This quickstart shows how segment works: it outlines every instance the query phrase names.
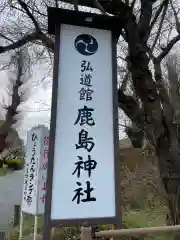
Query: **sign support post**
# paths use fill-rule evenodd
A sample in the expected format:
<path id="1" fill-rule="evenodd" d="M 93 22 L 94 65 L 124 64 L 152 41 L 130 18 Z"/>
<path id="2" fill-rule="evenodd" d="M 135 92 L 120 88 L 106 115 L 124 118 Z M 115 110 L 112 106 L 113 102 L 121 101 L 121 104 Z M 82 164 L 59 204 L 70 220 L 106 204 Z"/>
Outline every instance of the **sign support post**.
<path id="1" fill-rule="evenodd" d="M 38 217 L 39 216 L 35 215 L 34 229 L 34 240 L 36 240 L 37 233 L 38 223 Z"/>
<path id="2" fill-rule="evenodd" d="M 19 240 L 21 240 L 23 236 L 23 219 L 24 221 L 23 217 L 24 217 L 22 209 L 20 211 L 20 223 L 19 236 Z"/>
<path id="3" fill-rule="evenodd" d="M 24 213 L 30 214 L 34 216 L 34 240 L 36 240 L 38 224 L 38 216 L 44 214 L 45 200 L 46 183 L 47 165 L 48 157 L 47 159 L 49 136 L 49 132 L 48 128 L 42 125 L 39 125 L 34 127 L 28 132 L 27 137 L 26 154 L 25 158 L 24 175 L 24 179 L 22 199 L 21 205 L 20 218 L 20 230 L 19 239 L 21 240 L 23 236 L 23 223 Z"/>
<path id="4" fill-rule="evenodd" d="M 92 240 L 92 234 L 91 227 L 81 227 L 81 240 Z"/>
<path id="5" fill-rule="evenodd" d="M 118 118 L 117 66 L 116 45 L 122 28 L 122 24 L 119 18 L 97 14 L 48 7 L 48 33 L 55 35 L 54 63 L 51 116 L 49 149 L 47 179 L 47 188 L 45 206 L 45 220 L 43 236 L 43 240 L 49 240 L 52 227 L 80 225 L 114 224 L 118 226 L 120 222 L 120 204 L 119 153 Z"/>

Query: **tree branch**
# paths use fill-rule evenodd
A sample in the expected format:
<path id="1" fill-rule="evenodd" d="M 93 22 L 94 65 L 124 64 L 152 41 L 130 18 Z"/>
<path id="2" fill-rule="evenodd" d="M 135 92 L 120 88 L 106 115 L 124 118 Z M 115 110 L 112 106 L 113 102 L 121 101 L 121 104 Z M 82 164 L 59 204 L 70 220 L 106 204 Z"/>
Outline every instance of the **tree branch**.
<path id="1" fill-rule="evenodd" d="M 59 5 L 58 4 L 58 0 L 55 0 L 55 6 L 57 9 Z"/>
<path id="2" fill-rule="evenodd" d="M 39 11 L 38 7 L 36 6 L 35 5 L 36 9 L 34 9 L 30 6 L 27 7 L 32 10 L 34 12 L 44 17 L 47 17 L 47 14 L 44 13 Z M 24 11 L 23 10 L 23 12 L 24 12 Z"/>
<path id="3" fill-rule="evenodd" d="M 23 82 L 22 83 L 21 78 L 23 74 L 23 55 L 22 57 L 21 53 L 20 51 L 17 55 L 17 78 L 14 86 L 13 87 L 12 101 L 11 105 L 7 108 L 6 121 L 10 124 L 14 123 L 13 122 L 13 119 L 14 117 L 17 113 L 17 108 L 20 104 L 21 103 L 21 99 L 19 93 L 19 88 L 22 86 Z"/>
<path id="4" fill-rule="evenodd" d="M 158 29 L 154 42 L 151 48 L 152 53 L 154 49 L 156 45 L 156 44 L 161 32 L 162 26 L 164 21 L 168 6 L 168 1 L 165 1 L 165 3 L 163 7 L 163 11 L 160 23 Z"/>
<path id="5" fill-rule="evenodd" d="M 144 127 L 144 115 L 142 109 L 140 109 L 138 104 L 135 99 L 131 96 L 129 96 L 125 95 L 121 89 L 118 89 L 118 102 L 119 106 L 124 112 L 131 120 L 133 122 L 141 129 Z"/>
<path id="6" fill-rule="evenodd" d="M 104 11 L 111 14 L 118 15 L 123 20 L 127 18 L 127 13 L 132 12 L 130 7 L 126 4 L 120 0 L 109 0 L 103 1 L 105 0 L 99 0 L 100 5 L 103 7 Z M 85 0 L 87 1 L 82 0 L 79 0 L 78 3 L 78 5 L 88 7 L 95 8 L 94 1 L 90 0 Z M 63 0 L 63 2 L 71 4 L 73 4 L 73 1 L 75 0 Z"/>
<path id="7" fill-rule="evenodd" d="M 124 61 L 124 62 L 128 62 L 127 59 L 121 56 L 118 56 L 117 59 L 119 58 L 120 59 Z"/>
<path id="8" fill-rule="evenodd" d="M 30 11 L 27 5 L 24 1 L 20 0 L 17 0 L 20 5 L 25 11 L 28 16 L 32 21 L 33 22 L 36 29 L 36 31 L 41 32 L 40 26 L 39 25 L 37 21 L 33 15 Z"/>
<path id="9" fill-rule="evenodd" d="M 43 33 L 42 31 L 39 35 L 39 40 L 41 40 L 44 45 L 50 50 L 52 51 L 50 52 L 54 52 L 54 41 Z"/>
<path id="10" fill-rule="evenodd" d="M 6 46 L 0 46 L 0 54 L 4 52 L 18 48 L 24 45 L 29 42 L 34 42 L 32 41 L 38 40 L 42 41 L 44 45 L 50 49 L 52 52 L 54 49 L 54 41 L 43 33 L 37 21 L 29 9 L 28 5 L 22 0 L 17 0 L 20 5 L 25 12 L 35 25 L 36 31 L 30 34 L 23 36 L 21 39 Z M 93 7 L 94 7 L 95 2 L 93 1 L 96 1 L 97 7 L 98 7 L 105 12 L 108 12 L 112 14 L 118 14 L 124 23 L 125 17 L 127 20 L 128 16 L 128 13 L 132 14 L 131 9 L 131 8 L 121 1 L 117 0 L 112 1 L 110 0 L 106 0 L 108 1 L 101 0 L 97 1 L 97 0 L 92 1 L 90 0 L 86 1 L 82 0 L 78 0 L 78 4 L 82 6 Z M 64 2 L 72 4 L 74 4 L 74 0 L 64 0 Z"/>
<path id="11" fill-rule="evenodd" d="M 123 91 L 123 93 L 126 89 L 129 77 L 129 72 L 128 70 L 125 74 L 125 75 L 123 79 L 120 87 L 121 91 Z"/>
<path id="12" fill-rule="evenodd" d="M 132 4 L 131 5 L 132 10 L 133 9 L 136 2 L 136 0 L 133 0 Z"/>
<path id="13" fill-rule="evenodd" d="M 164 0 L 161 4 L 157 11 L 156 11 L 155 15 L 150 24 L 150 30 L 153 30 L 151 29 L 155 26 L 154 25 L 156 22 L 163 9 L 165 2 L 167 2 L 167 0 Z"/>
<path id="14" fill-rule="evenodd" d="M 107 14 L 103 7 L 98 0 L 94 0 L 94 4 L 96 8 L 100 10 L 102 14 L 107 15 Z"/>
<path id="15" fill-rule="evenodd" d="M 162 53 L 160 53 L 158 57 L 155 58 L 155 61 L 160 62 L 161 62 L 164 57 L 168 54 L 173 47 L 180 39 L 180 22 L 179 22 L 177 14 L 173 5 L 171 1 L 171 5 L 174 15 L 176 24 L 176 28 L 178 35 L 171 39 L 171 40 L 163 50 Z"/>
<path id="16" fill-rule="evenodd" d="M 40 33 L 34 32 L 28 35 L 26 35 L 19 40 L 15 42 L 14 42 L 11 44 L 4 46 L 0 46 L 0 54 L 1 54 L 7 51 L 13 50 L 17 48 L 21 47 L 26 44 L 30 42 L 33 42 L 37 40 L 43 41 L 42 42 L 44 45 L 45 46 L 53 52 L 54 50 L 54 43 L 52 39 L 47 36 L 43 33 L 42 32 Z"/>
<path id="17" fill-rule="evenodd" d="M 4 107 L 7 111 L 5 120 L 3 124 L 0 128 L 0 134 L 3 134 L 7 132 L 17 120 L 14 119 L 14 118 L 17 113 L 17 109 L 21 102 L 21 98 L 19 92 L 20 87 L 23 85 L 22 78 L 25 73 L 25 69 L 24 68 L 27 63 L 25 63 L 23 53 L 22 55 L 22 50 L 21 50 L 16 53 L 16 56 L 12 56 L 13 60 L 15 57 L 15 64 L 14 62 L 15 67 L 17 70 L 17 75 L 15 81 L 16 82 L 11 84 L 13 84 L 12 97 L 11 103 L 8 107 Z"/>
<path id="18" fill-rule="evenodd" d="M 160 60 L 161 62 L 163 58 L 169 53 L 172 48 L 180 39 L 180 35 L 178 35 L 172 39 L 163 50 L 163 52 L 159 54 L 159 56 L 155 59 L 160 62 Z"/>
<path id="19" fill-rule="evenodd" d="M 12 5 L 11 8 L 16 9 L 16 10 L 21 12 L 25 14 L 27 13 L 22 9 Z"/>
<path id="20" fill-rule="evenodd" d="M 4 35 L 5 34 L 0 33 L 0 37 L 4 38 L 4 39 L 13 43 L 13 40 Z"/>
<path id="21" fill-rule="evenodd" d="M 178 19 L 178 14 L 177 14 L 175 9 L 172 3 L 172 1 L 170 1 L 172 9 L 174 14 L 176 25 L 176 29 L 179 35 L 180 35 L 180 23 Z"/>
<path id="22" fill-rule="evenodd" d="M 77 11 L 80 9 L 78 9 L 78 5 L 74 4 L 74 8 L 76 12 Z"/>
<path id="23" fill-rule="evenodd" d="M 13 43 L 6 46 L 0 46 L 0 54 L 1 54 L 7 51 L 13 50 L 22 46 L 29 42 L 33 41 L 38 39 L 38 35 L 37 32 L 34 32 L 28 35 L 26 35 L 19 40 Z"/>
<path id="24" fill-rule="evenodd" d="M 78 5 L 78 0 L 73 0 L 73 2 L 74 10 L 77 11 L 79 10 Z M 56 1 L 57 1 L 58 0 L 56 0 Z"/>
<path id="25" fill-rule="evenodd" d="M 121 35 L 126 42 L 127 40 L 127 36 L 125 30 L 124 32 L 124 28 L 123 30 L 122 28 Z"/>
<path id="26" fill-rule="evenodd" d="M 150 24 L 152 13 L 152 9 L 153 1 L 145 0 L 141 2 L 141 12 L 140 19 L 138 24 L 139 32 L 139 38 L 140 38 L 142 43 L 145 44 L 146 44 L 147 41 L 150 33 Z"/>

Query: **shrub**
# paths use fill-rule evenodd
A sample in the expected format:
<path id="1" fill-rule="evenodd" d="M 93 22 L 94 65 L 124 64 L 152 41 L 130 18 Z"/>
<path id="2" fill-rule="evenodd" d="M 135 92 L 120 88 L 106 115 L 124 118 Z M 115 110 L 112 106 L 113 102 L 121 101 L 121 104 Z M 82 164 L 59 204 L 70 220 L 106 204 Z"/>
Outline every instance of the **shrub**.
<path id="1" fill-rule="evenodd" d="M 24 164 L 24 159 L 20 158 L 16 158 L 18 159 L 9 159 L 5 160 L 4 164 L 7 165 L 8 168 L 14 170 L 19 170 L 23 168 Z"/>

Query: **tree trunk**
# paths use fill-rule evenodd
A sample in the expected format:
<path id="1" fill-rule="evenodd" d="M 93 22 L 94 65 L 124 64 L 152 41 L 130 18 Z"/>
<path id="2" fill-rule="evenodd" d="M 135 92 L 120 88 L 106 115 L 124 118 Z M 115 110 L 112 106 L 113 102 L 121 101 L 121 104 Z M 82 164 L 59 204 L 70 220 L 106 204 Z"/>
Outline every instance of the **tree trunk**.
<path id="1" fill-rule="evenodd" d="M 167 194 L 167 201 L 169 209 L 168 224 L 173 225 L 180 224 L 180 166 L 178 169 L 176 166 L 176 161 L 178 160 L 173 158 L 178 155 L 178 151 L 177 153 L 173 153 L 173 152 L 169 146 L 169 141 L 168 136 L 165 136 L 161 138 L 157 144 L 157 151 L 159 168 L 162 181 Z M 176 240 L 180 240 L 180 235 L 178 232 L 175 237 Z"/>
<path id="2" fill-rule="evenodd" d="M 127 36 L 129 49 L 129 63 L 128 67 L 130 72 L 131 72 L 133 84 L 135 88 L 136 93 L 141 100 L 144 112 L 144 124 L 141 128 L 146 134 L 149 140 L 156 149 L 156 154 L 158 158 L 160 173 L 164 187 L 167 193 L 168 202 L 172 224 L 180 224 L 180 199 L 179 195 L 180 191 L 180 158 L 178 154 L 178 142 L 176 130 L 176 127 L 173 123 L 172 114 L 172 108 L 169 104 L 167 100 L 163 95 L 164 93 L 160 87 L 160 91 L 157 86 L 157 82 L 159 85 L 162 75 L 162 74 L 159 68 L 161 64 L 156 63 L 156 83 L 153 81 L 152 74 L 149 69 L 149 59 L 143 46 L 138 34 L 132 29 L 136 29 L 136 24 L 133 19 L 128 19 L 128 23 L 126 25 Z M 131 120 L 133 120 L 130 115 Z"/>
<path id="3" fill-rule="evenodd" d="M 0 169 L 3 168 L 3 160 L 0 160 Z"/>
<path id="4" fill-rule="evenodd" d="M 4 148 L 5 150 L 6 144 L 6 140 L 5 142 L 7 135 L 7 133 L 3 134 L 0 134 L 0 153 L 3 152 Z"/>

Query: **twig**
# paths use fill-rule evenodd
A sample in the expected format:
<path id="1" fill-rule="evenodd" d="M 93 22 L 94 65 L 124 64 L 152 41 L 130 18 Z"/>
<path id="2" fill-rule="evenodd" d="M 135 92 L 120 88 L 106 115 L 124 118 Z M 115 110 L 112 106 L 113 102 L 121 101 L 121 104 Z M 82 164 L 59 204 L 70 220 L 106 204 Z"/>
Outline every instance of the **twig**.
<path id="1" fill-rule="evenodd" d="M 141 12 L 139 22 L 138 21 L 139 37 L 141 38 L 141 42 L 142 44 L 146 44 L 147 41 L 149 37 L 150 33 L 150 24 L 152 13 L 152 9 L 153 1 L 148 1 L 149 2 L 147 5 L 147 1 L 142 1 L 141 2 Z"/>
<path id="2" fill-rule="evenodd" d="M 106 11 L 104 9 L 98 0 L 94 0 L 94 4 L 96 8 L 100 10 L 102 14 L 107 15 Z"/>
<path id="3" fill-rule="evenodd" d="M 125 0 L 125 2 L 129 7 L 129 0 Z"/>
<path id="4" fill-rule="evenodd" d="M 156 59 L 156 61 L 162 62 L 161 61 L 170 51 L 173 47 L 180 39 L 180 22 L 179 22 L 177 14 L 173 5 L 171 1 L 170 4 L 171 2 L 171 7 L 172 7 L 175 18 L 176 24 L 176 29 L 178 33 L 178 35 L 171 39 L 171 40 L 163 50 Z"/>
<path id="5" fill-rule="evenodd" d="M 55 7 L 58 8 L 58 0 L 55 0 Z"/>
<path id="6" fill-rule="evenodd" d="M 0 36 L 5 39 L 13 43 L 14 43 L 13 40 L 4 35 L 5 34 L 0 33 Z"/>
<path id="7" fill-rule="evenodd" d="M 32 33 L 28 35 L 26 35 L 19 40 L 13 43 L 6 46 L 0 46 L 0 54 L 10 50 L 13 50 L 22 46 L 29 42 L 33 41 L 38 39 L 38 34 L 35 32 Z"/>
<path id="8" fill-rule="evenodd" d="M 12 5 L 10 7 L 17 10 L 18 11 L 19 11 L 26 14 L 26 12 L 24 10 Z"/>
<path id="9" fill-rule="evenodd" d="M 74 4 L 74 7 L 75 11 L 78 11 L 78 5 Z"/>
<path id="10" fill-rule="evenodd" d="M 30 6 L 27 7 L 32 10 L 34 12 L 38 14 L 44 16 L 42 17 L 47 17 L 47 14 L 40 12 L 37 6 L 36 7 L 35 5 L 36 9 L 32 9 L 32 7 Z M 24 12 L 24 11 L 23 10 L 23 12 Z"/>
<path id="11" fill-rule="evenodd" d="M 131 3 L 131 7 L 133 10 L 136 0 L 133 0 L 132 5 Z"/>
<path id="12" fill-rule="evenodd" d="M 122 29 L 121 34 L 121 35 L 126 42 L 127 40 L 127 39 L 125 31 Z"/>
<path id="13" fill-rule="evenodd" d="M 27 5 L 24 1 L 20 0 L 17 0 L 20 5 L 22 8 L 23 9 L 24 9 L 26 13 L 32 21 L 34 23 L 36 30 L 36 31 L 41 32 L 40 26 L 39 25 L 37 21 L 33 15 L 30 11 Z"/>
<path id="14" fill-rule="evenodd" d="M 129 78 L 129 71 L 127 71 L 122 81 L 122 83 L 120 87 L 120 89 L 124 92 L 126 89 Z"/>
<path id="15" fill-rule="evenodd" d="M 119 126 L 126 128 L 127 126 L 128 125 L 120 124 L 122 123 L 118 123 Z"/>
<path id="16" fill-rule="evenodd" d="M 168 3 L 166 0 L 164 7 L 163 6 L 163 10 L 162 17 L 160 22 L 156 36 L 153 44 L 151 48 L 152 53 L 153 51 L 155 46 L 160 35 L 162 27 L 165 17 L 167 11 Z"/>
<path id="17" fill-rule="evenodd" d="M 50 37 L 46 36 L 46 34 L 42 32 L 38 34 L 39 36 L 39 40 L 41 40 L 47 48 L 53 52 L 54 52 L 54 42 Z"/>
<path id="18" fill-rule="evenodd" d="M 28 35 L 23 36 L 21 39 L 13 43 L 6 46 L 0 46 L 0 54 L 10 50 L 13 50 L 17 48 L 21 47 L 27 43 L 32 42 L 38 40 L 42 41 L 47 48 L 51 49 L 51 51 L 54 51 L 54 44 L 53 40 L 52 40 L 43 33 L 39 33 L 35 31 L 35 32 L 32 33 Z"/>
<path id="19" fill-rule="evenodd" d="M 116 57 L 119 58 L 124 61 L 127 62 L 127 59 L 124 58 L 120 56 Z"/>
<path id="20" fill-rule="evenodd" d="M 150 30 L 153 30 L 151 29 L 155 26 L 154 25 L 156 22 L 163 9 L 164 5 L 167 0 L 164 0 L 161 4 L 159 8 L 156 12 L 154 17 L 150 24 Z"/>
<path id="21" fill-rule="evenodd" d="M 176 13 L 175 9 L 172 3 L 172 1 L 170 1 L 171 6 L 174 14 L 176 25 L 176 29 L 178 33 L 179 35 L 180 33 L 180 23 L 178 19 L 178 13 Z"/>
<path id="22" fill-rule="evenodd" d="M 74 8 L 75 11 L 79 11 L 78 6 L 78 0 L 73 0 L 73 4 Z"/>
<path id="23" fill-rule="evenodd" d="M 175 44 L 180 40 L 180 35 L 178 35 L 174 37 L 167 45 L 163 50 L 164 51 L 157 56 L 159 57 L 156 57 L 157 62 L 158 61 L 161 61 L 170 51 Z"/>

